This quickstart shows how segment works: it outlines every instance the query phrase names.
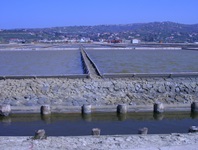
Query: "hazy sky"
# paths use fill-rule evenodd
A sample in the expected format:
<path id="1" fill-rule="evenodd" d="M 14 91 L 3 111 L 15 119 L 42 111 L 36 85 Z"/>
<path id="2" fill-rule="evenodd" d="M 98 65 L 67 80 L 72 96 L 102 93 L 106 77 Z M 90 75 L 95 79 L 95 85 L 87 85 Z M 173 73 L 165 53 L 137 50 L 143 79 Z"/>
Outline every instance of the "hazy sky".
<path id="1" fill-rule="evenodd" d="M 88 25 L 111 24 L 117 24 L 140 23 L 158 21 L 171 21 L 181 23 L 189 24 L 193 24 L 198 23 L 198 0 L 0 0 L 0 29 L 22 28 L 49 27 L 59 26 L 82 25 Z"/>

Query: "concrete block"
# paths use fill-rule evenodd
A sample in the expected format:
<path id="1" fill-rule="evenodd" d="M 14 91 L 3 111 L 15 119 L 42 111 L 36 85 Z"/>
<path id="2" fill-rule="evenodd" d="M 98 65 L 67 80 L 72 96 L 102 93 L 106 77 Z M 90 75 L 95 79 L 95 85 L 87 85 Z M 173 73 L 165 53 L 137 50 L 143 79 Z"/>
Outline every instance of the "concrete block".
<path id="1" fill-rule="evenodd" d="M 145 127 L 143 128 L 138 129 L 138 134 L 142 134 L 146 135 L 148 132 L 148 128 Z"/>
<path id="2" fill-rule="evenodd" d="M 198 112 L 198 102 L 193 102 L 191 105 L 191 112 Z"/>
<path id="3" fill-rule="evenodd" d="M 9 116 L 10 112 L 11 112 L 11 108 L 10 105 L 6 104 L 2 104 L 4 105 L 0 105 L 0 115 L 3 116 Z"/>
<path id="4" fill-rule="evenodd" d="M 92 135 L 97 136 L 99 136 L 101 131 L 99 128 L 93 128 L 92 131 Z"/>
<path id="5" fill-rule="evenodd" d="M 156 102 L 154 105 L 154 113 L 163 113 L 164 111 L 164 107 L 163 103 L 159 102 Z"/>
<path id="6" fill-rule="evenodd" d="M 90 114 L 91 113 L 91 109 L 93 107 L 90 105 L 83 105 L 82 108 L 82 113 L 85 114 Z"/>
<path id="7" fill-rule="evenodd" d="M 47 115 L 51 114 L 51 109 L 50 105 L 45 105 L 41 106 L 41 114 L 43 115 Z"/>
<path id="8" fill-rule="evenodd" d="M 127 105 L 125 104 L 119 104 L 117 107 L 117 113 L 123 114 L 127 113 Z"/>

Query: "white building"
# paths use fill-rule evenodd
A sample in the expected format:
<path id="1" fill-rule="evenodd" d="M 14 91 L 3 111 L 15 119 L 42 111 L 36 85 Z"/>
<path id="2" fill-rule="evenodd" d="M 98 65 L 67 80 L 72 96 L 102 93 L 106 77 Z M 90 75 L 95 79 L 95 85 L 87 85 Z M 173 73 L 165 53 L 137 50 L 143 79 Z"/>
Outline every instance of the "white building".
<path id="1" fill-rule="evenodd" d="M 132 42 L 133 44 L 137 44 L 141 42 L 140 41 L 139 39 L 133 39 Z"/>

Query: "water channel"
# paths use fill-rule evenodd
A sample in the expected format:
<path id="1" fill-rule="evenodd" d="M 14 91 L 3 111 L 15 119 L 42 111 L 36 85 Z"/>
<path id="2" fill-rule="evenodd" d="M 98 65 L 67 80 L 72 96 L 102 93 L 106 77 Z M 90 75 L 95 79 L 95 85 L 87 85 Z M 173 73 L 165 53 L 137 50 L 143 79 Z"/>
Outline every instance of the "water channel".
<path id="1" fill-rule="evenodd" d="M 129 113 L 125 115 L 119 115 L 116 113 L 101 113 L 88 115 L 76 114 L 53 114 L 49 116 L 42 116 L 39 114 L 13 114 L 8 117 L 0 117 L 0 136 L 33 136 L 35 131 L 39 129 L 45 129 L 48 136 L 72 136 L 91 135 L 92 128 L 101 128 L 101 135 L 118 135 L 133 134 L 137 134 L 139 128 L 147 127 L 149 129 L 148 134 L 158 134 L 181 133 L 187 133 L 190 126 L 197 125 L 198 119 L 198 114 L 193 114 L 189 112 L 179 112 L 159 114 L 155 114 L 146 112 L 148 113 Z"/>

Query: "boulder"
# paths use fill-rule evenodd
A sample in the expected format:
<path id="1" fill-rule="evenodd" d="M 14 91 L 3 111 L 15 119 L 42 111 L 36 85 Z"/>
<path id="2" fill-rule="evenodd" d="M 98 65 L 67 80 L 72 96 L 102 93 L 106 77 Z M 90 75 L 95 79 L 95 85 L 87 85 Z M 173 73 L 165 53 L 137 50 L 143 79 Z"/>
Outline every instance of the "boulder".
<path id="1" fill-rule="evenodd" d="M 44 129 L 41 129 L 35 132 L 35 137 L 34 135 L 33 139 L 39 139 L 40 140 L 47 139 L 46 133 Z"/>
<path id="2" fill-rule="evenodd" d="M 10 112 L 11 112 L 11 108 L 10 105 L 4 104 L 2 105 L 0 105 L 0 115 L 3 116 L 9 116 Z"/>

